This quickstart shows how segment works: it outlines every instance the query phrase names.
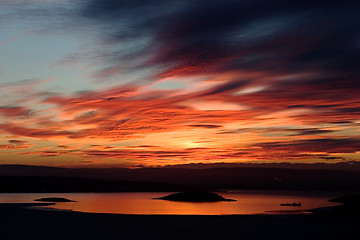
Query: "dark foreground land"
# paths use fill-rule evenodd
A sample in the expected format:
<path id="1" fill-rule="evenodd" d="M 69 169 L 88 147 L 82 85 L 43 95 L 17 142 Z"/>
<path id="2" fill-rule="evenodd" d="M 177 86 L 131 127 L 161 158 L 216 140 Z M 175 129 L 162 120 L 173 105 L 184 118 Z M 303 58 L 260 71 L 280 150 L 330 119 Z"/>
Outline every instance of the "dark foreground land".
<path id="1" fill-rule="evenodd" d="M 1 240 L 12 239 L 120 239 L 187 239 L 240 239 L 244 240 L 255 239 L 298 240 L 296 239 L 319 240 L 360 239 L 359 219 L 335 218 L 326 218 L 313 215 L 241 215 L 219 216 L 195 216 L 153 215 L 134 215 L 102 214 L 39 210 L 23 208 L 24 204 L 0 204 L 0 236 Z"/>

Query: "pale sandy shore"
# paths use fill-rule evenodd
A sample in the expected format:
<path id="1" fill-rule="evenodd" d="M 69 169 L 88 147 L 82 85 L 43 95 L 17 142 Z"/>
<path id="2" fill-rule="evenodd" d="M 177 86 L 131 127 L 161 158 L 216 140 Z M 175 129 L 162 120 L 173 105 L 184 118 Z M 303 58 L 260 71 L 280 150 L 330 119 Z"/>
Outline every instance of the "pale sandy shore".
<path id="1" fill-rule="evenodd" d="M 210 216 L 149 215 L 104 214 L 73 212 L 51 211 L 38 210 L 30 208 L 23 208 L 35 205 L 31 204 L 0 204 L 0 239 L 102 239 L 182 239 L 186 240 L 195 239 L 234 239 L 249 240 L 255 239 L 298 240 L 302 239 L 311 240 L 341 240 L 360 240 L 360 221 L 356 219 L 334 218 L 325 218 L 310 214 L 306 215 L 244 215 Z M 43 203 L 36 203 L 37 207 Z"/>

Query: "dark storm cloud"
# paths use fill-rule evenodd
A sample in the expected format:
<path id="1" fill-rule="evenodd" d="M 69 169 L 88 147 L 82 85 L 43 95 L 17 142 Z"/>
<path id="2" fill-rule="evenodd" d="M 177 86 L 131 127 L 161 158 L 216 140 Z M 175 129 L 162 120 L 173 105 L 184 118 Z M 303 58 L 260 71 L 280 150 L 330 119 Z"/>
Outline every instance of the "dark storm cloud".
<path id="1" fill-rule="evenodd" d="M 189 99 L 204 99 L 240 103 L 255 109 L 271 112 L 285 110 L 291 108 L 302 108 L 313 109 L 312 113 L 303 114 L 297 118 L 310 122 L 323 123 L 352 122 L 358 118 L 360 104 L 357 100 L 360 86 L 358 62 L 360 62 L 360 14 L 360 3 L 356 1 L 323 1 L 247 0 L 239 1 L 235 0 L 209 1 L 192 0 L 164 1 L 160 0 L 146 1 L 129 1 L 93 0 L 84 5 L 81 15 L 99 26 L 105 40 L 114 43 L 109 46 L 114 50 L 114 44 L 132 43 L 132 53 L 113 51 L 109 54 L 109 65 L 113 67 L 112 75 L 124 70 L 120 64 L 140 57 L 147 60 L 139 63 L 138 68 L 156 66 L 156 70 L 146 77 L 155 80 L 160 78 L 204 74 L 224 74 L 231 73 L 232 77 L 212 88 L 189 95 Z M 236 91 L 259 85 L 265 85 L 266 89 L 244 95 L 236 95 Z M 266 79 L 260 79 L 256 77 L 244 77 L 243 72 L 263 73 Z M 140 44 L 139 39 L 148 39 Z"/>
<path id="2" fill-rule="evenodd" d="M 130 1 L 95 0 L 88 2 L 81 15 L 107 26 L 104 31 L 107 38 L 116 42 L 128 38 L 137 38 L 148 34 L 153 39 L 147 49 L 162 49 L 153 53 L 151 63 L 156 64 L 167 65 L 160 76 L 194 73 L 198 72 L 248 69 L 275 72 L 314 71 L 318 70 L 349 74 L 358 76 L 357 63 L 359 59 L 359 24 L 359 1 L 291 1 L 279 0 L 271 1 L 259 0 L 237 1 L 233 0 L 213 1 L 186 0 L 172 1 L 155 0 L 151 1 Z"/>

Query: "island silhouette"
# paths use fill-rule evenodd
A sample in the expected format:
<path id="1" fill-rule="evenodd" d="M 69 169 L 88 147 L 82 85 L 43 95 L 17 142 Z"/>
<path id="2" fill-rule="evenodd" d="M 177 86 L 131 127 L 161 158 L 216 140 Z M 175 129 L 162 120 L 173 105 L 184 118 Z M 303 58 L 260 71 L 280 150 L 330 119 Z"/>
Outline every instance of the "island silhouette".
<path id="1" fill-rule="evenodd" d="M 35 199 L 34 201 L 50 202 L 76 202 L 76 201 L 65 198 L 59 197 L 46 197 L 48 198 L 43 198 Z"/>
<path id="2" fill-rule="evenodd" d="M 187 192 L 182 192 L 170 194 L 166 196 L 160 197 L 154 199 L 167 200 L 172 201 L 193 202 L 209 202 L 230 201 L 237 201 L 233 199 L 227 199 L 218 194 L 210 192 L 202 191 L 189 191 Z"/>

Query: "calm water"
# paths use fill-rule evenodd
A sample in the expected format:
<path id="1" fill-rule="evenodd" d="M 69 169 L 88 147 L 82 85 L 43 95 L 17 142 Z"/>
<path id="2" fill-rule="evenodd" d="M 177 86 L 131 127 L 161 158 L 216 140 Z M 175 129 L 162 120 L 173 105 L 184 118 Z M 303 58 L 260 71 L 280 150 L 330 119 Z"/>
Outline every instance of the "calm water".
<path id="1" fill-rule="evenodd" d="M 156 200 L 152 198 L 166 195 L 170 193 L 145 192 L 147 193 L 60 193 L 56 194 L 52 193 L 4 193 L 0 194 L 0 202 L 3 203 L 15 202 L 19 203 L 30 202 L 37 198 L 48 197 L 64 197 L 78 202 L 56 203 L 52 208 L 86 212 L 105 213 L 140 214 L 166 214 L 189 215 L 217 215 L 240 214 L 256 214 L 276 212 L 280 211 L 284 213 L 334 205 L 333 203 L 328 202 L 328 199 L 343 195 L 338 193 L 322 193 L 284 192 L 260 191 L 239 191 L 228 193 L 219 193 L 226 198 L 236 199 L 236 202 L 197 203 L 175 202 L 160 200 Z M 302 202 L 302 207 L 284 206 L 280 206 L 281 203 L 292 203 L 295 202 Z"/>

